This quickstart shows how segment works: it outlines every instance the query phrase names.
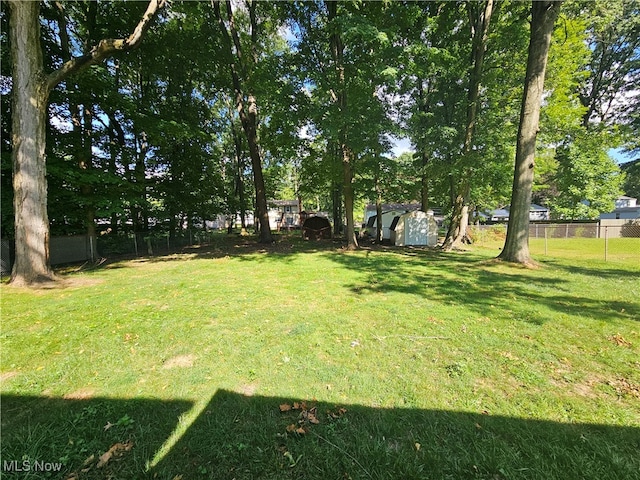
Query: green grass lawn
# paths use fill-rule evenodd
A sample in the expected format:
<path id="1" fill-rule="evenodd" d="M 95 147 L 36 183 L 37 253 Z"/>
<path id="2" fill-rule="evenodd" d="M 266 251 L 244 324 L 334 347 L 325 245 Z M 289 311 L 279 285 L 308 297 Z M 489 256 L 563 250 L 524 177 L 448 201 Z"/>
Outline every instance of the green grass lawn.
<path id="1" fill-rule="evenodd" d="M 536 256 L 542 267 L 530 270 L 493 262 L 494 247 L 448 254 L 422 249 L 367 248 L 350 254 L 331 243 L 309 243 L 290 236 L 263 250 L 250 240 L 221 238 L 215 247 L 189 250 L 183 254 L 110 263 L 94 270 L 68 273 L 65 288 L 28 291 L 2 285 L 2 478 L 125 479 L 481 479 L 640 479 L 640 264 L 633 262 L 578 261 L 561 256 Z"/>

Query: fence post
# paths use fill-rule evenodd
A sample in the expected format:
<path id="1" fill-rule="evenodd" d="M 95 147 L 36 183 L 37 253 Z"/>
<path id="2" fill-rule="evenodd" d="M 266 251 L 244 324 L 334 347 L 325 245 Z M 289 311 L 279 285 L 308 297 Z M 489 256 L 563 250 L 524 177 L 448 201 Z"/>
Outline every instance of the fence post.
<path id="1" fill-rule="evenodd" d="M 607 261 L 608 257 L 608 226 L 605 226 L 605 249 L 604 256 L 605 262 Z"/>
<path id="2" fill-rule="evenodd" d="M 136 258 L 138 255 L 138 250 L 137 239 L 137 235 L 134 231 L 133 238 L 134 236 L 134 246 Z"/>
<path id="3" fill-rule="evenodd" d="M 544 253 L 546 257 L 548 253 L 547 237 L 547 233 L 548 225 L 545 225 L 544 228 Z"/>

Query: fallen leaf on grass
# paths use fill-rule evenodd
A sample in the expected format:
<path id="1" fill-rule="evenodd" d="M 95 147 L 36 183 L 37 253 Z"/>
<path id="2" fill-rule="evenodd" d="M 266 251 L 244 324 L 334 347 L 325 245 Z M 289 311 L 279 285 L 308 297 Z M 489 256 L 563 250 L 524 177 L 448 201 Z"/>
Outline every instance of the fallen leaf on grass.
<path id="1" fill-rule="evenodd" d="M 108 451 L 101 455 L 95 468 L 101 468 L 105 466 L 112 458 L 116 458 L 120 456 L 125 452 L 130 450 L 133 446 L 133 442 L 127 441 L 128 442 L 114 444 Z"/>
<path id="2" fill-rule="evenodd" d="M 616 334 L 614 335 L 608 338 L 608 339 L 619 346 L 630 347 L 633 345 L 621 335 L 620 334 Z"/>
<path id="3" fill-rule="evenodd" d="M 322 422 L 318 417 L 317 406 L 309 407 L 305 401 L 299 403 L 294 401 L 291 405 L 287 403 L 279 405 L 279 410 L 283 413 L 293 411 L 300 410 L 297 423 L 293 423 L 289 425 L 285 429 L 287 433 L 297 433 L 301 435 L 304 435 L 310 432 L 311 426 L 320 424 Z M 344 415 L 347 411 L 344 407 L 336 407 L 333 411 L 327 409 L 327 419 L 332 420 L 338 419 Z"/>
<path id="4" fill-rule="evenodd" d="M 312 424 L 319 424 L 320 422 L 317 417 L 317 407 L 310 408 L 312 409 L 302 411 L 301 416 L 302 421 L 307 421 Z"/>
<path id="5" fill-rule="evenodd" d="M 605 382 L 610 386 L 615 389 L 616 393 L 619 397 L 629 396 L 630 397 L 634 397 L 640 399 L 640 385 L 634 384 L 624 377 L 620 377 L 616 379 Z"/>
<path id="6" fill-rule="evenodd" d="M 331 418 L 336 419 L 337 419 L 344 415 L 347 411 L 348 410 L 342 407 L 341 407 L 339 408 L 338 408 L 334 411 L 329 411 L 328 414 Z"/>

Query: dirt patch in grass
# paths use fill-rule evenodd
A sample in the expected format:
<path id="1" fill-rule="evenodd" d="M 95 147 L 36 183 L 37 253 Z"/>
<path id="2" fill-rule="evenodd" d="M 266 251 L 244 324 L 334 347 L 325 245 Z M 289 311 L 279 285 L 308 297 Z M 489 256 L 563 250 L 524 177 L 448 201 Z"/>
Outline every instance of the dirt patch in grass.
<path id="1" fill-rule="evenodd" d="M 10 372 L 5 372 L 0 374 L 0 383 L 3 383 L 8 380 L 18 375 L 18 372 L 14 371 L 8 371 Z"/>
<path id="2" fill-rule="evenodd" d="M 579 380 L 570 378 L 570 376 L 563 376 L 571 374 L 569 369 L 560 369 L 555 371 L 555 374 L 560 376 L 556 378 L 550 378 L 550 384 L 567 393 L 572 393 L 579 396 L 592 399 L 597 398 L 601 395 L 596 389 L 597 385 L 600 385 L 605 382 L 605 378 L 594 374 L 592 374 L 585 378 Z"/>
<path id="3" fill-rule="evenodd" d="M 95 389 L 89 388 L 83 388 L 67 394 L 63 396 L 64 399 L 69 400 L 84 400 L 93 398 L 95 395 Z"/>
<path id="4" fill-rule="evenodd" d="M 21 285 L 6 284 L 3 288 L 9 288 L 18 291 L 27 292 L 31 294 L 44 293 L 54 290 L 61 290 L 69 288 L 74 288 L 98 285 L 104 283 L 103 279 L 88 277 L 81 275 L 70 275 L 68 276 L 57 276 L 58 280 L 55 281 L 39 283 L 27 286 Z"/>
<path id="5" fill-rule="evenodd" d="M 250 384 L 245 384 L 241 385 L 238 389 L 238 393 L 239 393 L 245 396 L 253 396 L 256 392 L 258 388 L 258 385 L 254 383 Z"/>
<path id="6" fill-rule="evenodd" d="M 185 368 L 192 367 L 196 358 L 195 355 L 190 354 L 188 355 L 180 355 L 173 357 L 169 359 L 164 362 L 162 368 L 166 369 L 179 368 Z"/>

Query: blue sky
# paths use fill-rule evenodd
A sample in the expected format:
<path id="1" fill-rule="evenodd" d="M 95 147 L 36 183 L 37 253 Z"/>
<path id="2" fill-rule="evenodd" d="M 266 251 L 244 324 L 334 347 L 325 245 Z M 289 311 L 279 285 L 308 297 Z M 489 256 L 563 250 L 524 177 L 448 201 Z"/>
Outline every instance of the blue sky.
<path id="1" fill-rule="evenodd" d="M 414 152 L 410 140 L 406 138 L 393 138 L 394 144 L 392 151 L 392 154 L 396 157 L 405 152 Z M 630 155 L 626 154 L 623 150 L 619 149 L 610 149 L 608 153 L 618 164 L 625 163 L 629 161 L 633 160 L 639 156 L 637 155 Z"/>

